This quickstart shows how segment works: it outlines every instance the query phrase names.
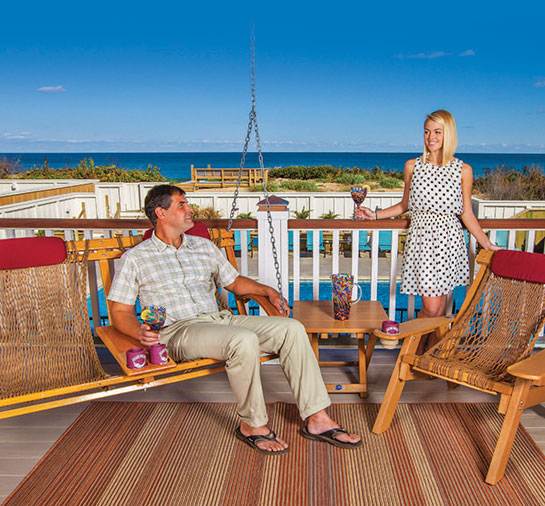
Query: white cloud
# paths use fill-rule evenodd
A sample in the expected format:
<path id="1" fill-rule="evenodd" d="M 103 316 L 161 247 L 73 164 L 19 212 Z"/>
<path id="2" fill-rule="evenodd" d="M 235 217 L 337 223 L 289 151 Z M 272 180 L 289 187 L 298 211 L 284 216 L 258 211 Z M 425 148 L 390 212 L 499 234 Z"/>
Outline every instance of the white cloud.
<path id="1" fill-rule="evenodd" d="M 534 82 L 533 86 L 536 87 L 545 87 L 545 78 L 539 78 Z"/>
<path id="2" fill-rule="evenodd" d="M 449 53 L 442 51 L 434 51 L 436 52 L 423 53 L 419 53 L 411 55 L 408 55 L 407 58 L 416 59 L 434 59 L 450 55 L 453 53 Z"/>
<path id="3" fill-rule="evenodd" d="M 482 143 L 478 144 L 463 144 L 458 146 L 458 153 L 513 153 L 517 152 L 524 153 L 543 153 L 545 145 L 543 143 L 529 144 L 522 144 L 500 143 L 495 144 L 493 143 Z"/>
<path id="4" fill-rule="evenodd" d="M 226 140 L 216 139 L 218 140 L 210 139 L 193 139 L 190 141 L 185 141 L 187 142 L 195 144 L 237 144 L 237 145 L 243 142 L 243 140 Z M 173 143 L 175 144 L 174 140 Z"/>
<path id="5" fill-rule="evenodd" d="M 37 89 L 37 91 L 45 93 L 59 93 L 68 91 L 61 85 L 58 85 L 56 86 L 44 86 Z"/>
<path id="6" fill-rule="evenodd" d="M 289 140 L 267 140 L 262 142 L 264 143 L 262 144 L 273 145 L 290 145 L 295 144 L 297 143 L 296 142 Z M 304 142 L 299 142 L 297 144 L 307 144 Z"/>
<path id="7" fill-rule="evenodd" d="M 89 142 L 91 141 L 85 140 L 70 139 L 48 138 L 39 138 L 34 140 L 38 141 L 36 142 L 53 143 L 82 143 Z M 109 142 L 106 140 L 102 140 L 99 142 Z"/>
<path id="8" fill-rule="evenodd" d="M 433 59 L 455 55 L 451 52 L 441 51 L 433 51 L 431 52 L 422 52 L 408 55 L 402 54 L 395 54 L 393 58 L 404 59 L 404 58 L 411 59 Z M 472 49 L 468 49 L 458 54 L 458 56 L 462 57 L 473 56 L 477 53 Z"/>
<path id="9" fill-rule="evenodd" d="M 6 139 L 23 139 L 25 138 L 24 133 L 16 134 L 14 134 L 8 133 L 7 132 L 5 133 L 0 134 L 0 137 Z"/>

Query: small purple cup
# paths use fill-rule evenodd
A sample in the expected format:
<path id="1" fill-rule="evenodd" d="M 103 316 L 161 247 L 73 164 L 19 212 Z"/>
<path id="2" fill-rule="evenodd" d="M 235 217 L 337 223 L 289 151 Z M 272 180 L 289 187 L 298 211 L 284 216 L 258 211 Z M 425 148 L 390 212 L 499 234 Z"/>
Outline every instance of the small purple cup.
<path id="1" fill-rule="evenodd" d="M 134 348 L 127 350 L 126 354 L 127 362 L 127 366 L 132 369 L 141 369 L 147 364 L 146 353 L 144 348 Z"/>
<path id="2" fill-rule="evenodd" d="M 399 334 L 399 323 L 396 321 L 391 320 L 387 320 L 382 322 L 382 332 L 391 335 L 395 335 Z"/>
<path id="3" fill-rule="evenodd" d="M 160 365 L 168 363 L 168 353 L 165 344 L 158 344 L 149 346 L 149 355 L 151 364 Z"/>

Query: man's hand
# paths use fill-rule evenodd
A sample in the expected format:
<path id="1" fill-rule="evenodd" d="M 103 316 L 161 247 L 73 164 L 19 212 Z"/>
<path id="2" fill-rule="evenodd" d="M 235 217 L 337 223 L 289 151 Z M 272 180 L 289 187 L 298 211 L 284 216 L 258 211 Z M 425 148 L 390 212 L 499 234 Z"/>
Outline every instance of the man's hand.
<path id="1" fill-rule="evenodd" d="M 267 297 L 272 305 L 282 314 L 289 316 L 289 307 L 288 303 L 284 298 L 284 306 L 285 310 L 283 311 L 279 292 L 273 288 L 253 280 L 244 276 L 239 275 L 232 284 L 223 287 L 237 295 L 243 297 L 247 295 L 259 295 Z"/>
<path id="2" fill-rule="evenodd" d="M 117 330 L 126 334 L 138 340 L 142 345 L 147 346 L 159 344 L 160 334 L 152 331 L 149 325 L 140 323 L 135 313 L 135 306 L 124 304 L 117 302 L 112 302 L 111 307 L 112 323 Z"/>
<path id="3" fill-rule="evenodd" d="M 269 288 L 267 296 L 272 305 L 282 314 L 289 316 L 290 309 L 288 303 L 288 301 L 284 298 L 282 298 L 284 303 L 284 311 L 282 308 L 281 299 L 280 295 L 278 291 L 270 287 Z"/>
<path id="4" fill-rule="evenodd" d="M 150 326 L 146 324 L 141 324 L 138 333 L 137 337 L 141 344 L 145 346 L 149 346 L 154 345 L 159 343 L 160 334 L 152 331 Z"/>

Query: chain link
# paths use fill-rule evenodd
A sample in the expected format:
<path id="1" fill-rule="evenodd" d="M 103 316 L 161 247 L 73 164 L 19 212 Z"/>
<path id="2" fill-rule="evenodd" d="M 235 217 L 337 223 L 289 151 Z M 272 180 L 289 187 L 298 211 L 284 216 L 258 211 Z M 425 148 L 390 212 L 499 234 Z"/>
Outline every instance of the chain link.
<path id="1" fill-rule="evenodd" d="M 282 283 L 275 238 L 269 199 L 269 194 L 266 179 L 259 132 L 257 120 L 256 109 L 255 76 L 255 41 L 253 31 L 251 38 L 251 110 L 249 114 L 249 121 L 240 164 L 237 181 L 227 230 L 231 230 L 237 203 L 242 176 L 248 150 L 252 129 L 254 129 L 259 163 L 263 185 L 263 193 L 264 193 L 271 245 L 278 289 L 280 296 L 280 300 L 283 313 L 288 313 L 285 306 L 282 288 Z"/>

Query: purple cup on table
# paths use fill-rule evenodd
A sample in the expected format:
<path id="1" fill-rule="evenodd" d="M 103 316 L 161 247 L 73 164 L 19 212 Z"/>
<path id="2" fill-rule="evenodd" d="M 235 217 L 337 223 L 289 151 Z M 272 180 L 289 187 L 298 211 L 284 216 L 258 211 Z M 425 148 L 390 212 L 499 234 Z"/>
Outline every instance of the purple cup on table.
<path id="1" fill-rule="evenodd" d="M 149 350 L 150 364 L 161 365 L 168 363 L 168 353 L 165 344 L 158 344 L 149 346 Z"/>
<path id="2" fill-rule="evenodd" d="M 381 329 L 383 333 L 391 335 L 395 335 L 399 334 L 399 323 L 396 321 L 391 320 L 387 320 L 382 322 L 382 329 Z"/>
<path id="3" fill-rule="evenodd" d="M 140 369 L 144 367 L 147 363 L 146 353 L 144 348 L 134 348 L 127 350 L 126 354 L 127 362 L 127 366 L 132 369 Z"/>

